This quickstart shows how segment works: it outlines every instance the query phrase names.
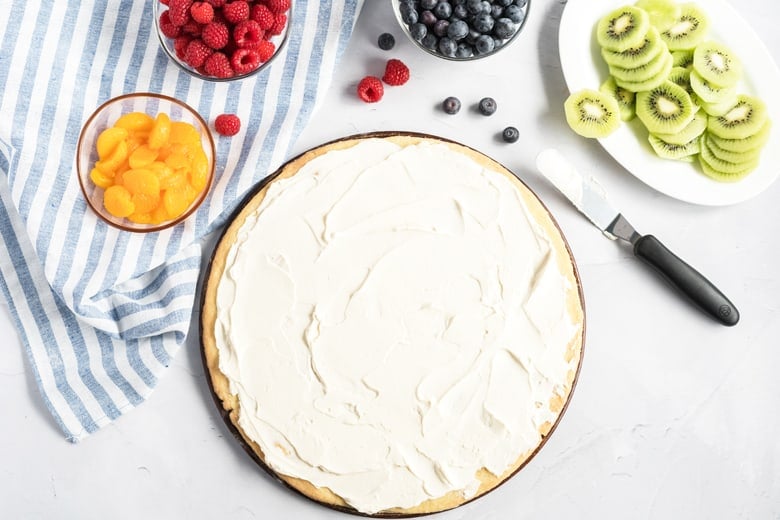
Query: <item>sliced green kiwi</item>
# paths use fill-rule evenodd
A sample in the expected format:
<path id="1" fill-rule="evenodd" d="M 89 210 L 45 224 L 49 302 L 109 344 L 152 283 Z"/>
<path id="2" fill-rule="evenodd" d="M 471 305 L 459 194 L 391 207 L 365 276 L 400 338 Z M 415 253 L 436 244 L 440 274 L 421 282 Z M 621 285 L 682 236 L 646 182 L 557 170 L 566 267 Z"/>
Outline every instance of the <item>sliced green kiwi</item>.
<path id="1" fill-rule="evenodd" d="M 759 159 L 759 155 L 746 156 L 744 161 L 736 162 L 732 162 L 723 160 L 717 157 L 708 145 L 708 140 L 704 138 L 700 151 L 701 155 L 701 159 L 718 172 L 729 174 L 733 174 L 741 172 L 745 170 L 752 170 L 758 165 Z"/>
<path id="2" fill-rule="evenodd" d="M 679 67 L 673 67 L 669 74 L 667 80 L 672 82 L 680 86 L 687 91 L 689 95 L 693 94 L 692 88 L 690 84 L 690 74 L 691 70 L 687 68 Z"/>
<path id="3" fill-rule="evenodd" d="M 659 157 L 669 159 L 679 159 L 697 154 L 700 150 L 699 138 L 698 136 L 686 143 L 682 144 L 678 144 L 668 143 L 652 133 L 648 135 L 648 140 L 651 146 Z"/>
<path id="4" fill-rule="evenodd" d="M 663 60 L 663 67 L 658 74 L 642 81 L 636 81 L 622 80 L 616 77 L 615 80 L 618 85 L 627 90 L 634 92 L 638 92 L 650 90 L 662 84 L 668 76 L 672 67 L 672 60 L 671 55 L 667 52 L 662 53 Z"/>
<path id="5" fill-rule="evenodd" d="M 594 138 L 605 137 L 614 131 L 620 124 L 620 109 L 617 101 L 612 95 L 589 89 L 585 89 L 573 93 L 567 98 L 564 104 L 565 113 L 568 124 L 576 133 L 585 137 Z"/>
<path id="6" fill-rule="evenodd" d="M 673 58 L 673 67 L 692 68 L 693 64 L 693 50 L 679 50 L 671 53 Z"/>
<path id="7" fill-rule="evenodd" d="M 724 114 L 733 107 L 736 102 L 736 93 L 731 97 L 727 98 L 723 101 L 715 103 L 709 103 L 703 100 L 694 93 L 692 96 L 694 103 L 701 107 L 702 110 L 711 116 L 720 116 Z"/>
<path id="8" fill-rule="evenodd" d="M 618 80 L 633 82 L 642 82 L 657 76 L 665 69 L 667 60 L 672 59 L 668 53 L 661 53 L 655 58 L 644 65 L 632 68 L 626 68 L 611 66 L 609 68 L 610 74 Z"/>
<path id="9" fill-rule="evenodd" d="M 600 49 L 603 58 L 608 65 L 626 68 L 635 68 L 646 64 L 658 56 L 663 51 L 667 49 L 666 45 L 660 38 L 658 31 L 654 27 L 650 27 L 644 39 L 640 45 L 629 48 L 621 52 L 614 51 L 604 48 Z"/>
<path id="10" fill-rule="evenodd" d="M 610 76 L 599 88 L 600 91 L 614 97 L 618 104 L 621 121 L 631 121 L 635 116 L 635 93 L 627 90 L 617 85 L 614 78 Z"/>
<path id="11" fill-rule="evenodd" d="M 614 10 L 599 20 L 596 31 L 597 41 L 601 47 L 614 51 L 621 52 L 641 45 L 650 27 L 649 15 L 643 10 L 632 6 L 625 6 Z"/>
<path id="12" fill-rule="evenodd" d="M 650 19 L 651 24 L 661 30 L 665 30 L 671 27 L 681 15 L 681 10 L 678 4 L 673 0 L 638 0 L 635 4 L 635 6 L 647 11 Z"/>
<path id="13" fill-rule="evenodd" d="M 680 5 L 681 13 L 679 17 L 672 26 L 665 30 L 660 32 L 662 38 L 667 44 L 670 51 L 685 50 L 693 49 L 706 38 L 710 23 L 708 18 L 704 12 L 694 3 L 686 3 Z"/>
<path id="14" fill-rule="evenodd" d="M 697 45 L 694 51 L 693 58 L 693 68 L 703 79 L 718 88 L 725 88 L 735 86 L 737 82 L 741 79 L 742 71 L 742 67 L 741 63 L 734 53 L 727 47 L 719 42 L 711 41 L 706 41 Z"/>
<path id="15" fill-rule="evenodd" d="M 739 153 L 757 149 L 765 145 L 768 140 L 771 130 L 771 122 L 767 119 L 763 127 L 755 134 L 743 139 L 728 139 L 719 137 L 711 133 L 708 133 L 708 139 L 720 148 L 729 151 Z"/>
<path id="16" fill-rule="evenodd" d="M 705 79 L 694 69 L 690 73 L 689 79 L 691 87 L 698 97 L 708 103 L 721 103 L 730 100 L 734 100 L 737 93 L 735 86 L 721 88 L 713 85 Z"/>
<path id="17" fill-rule="evenodd" d="M 754 97 L 743 94 L 739 94 L 735 105 L 721 116 L 710 116 L 708 122 L 708 132 L 724 139 L 744 139 L 758 133 L 768 119 L 766 108 L 762 101 Z M 637 111 L 639 114 L 639 104 L 637 99 Z"/>
<path id="18" fill-rule="evenodd" d="M 697 111 L 694 115 L 693 119 L 680 132 L 669 134 L 655 134 L 658 138 L 669 144 L 682 145 L 686 144 L 702 135 L 706 131 L 708 119 L 706 114 L 701 111 Z"/>
<path id="19" fill-rule="evenodd" d="M 670 134 L 679 132 L 687 126 L 694 117 L 694 106 L 688 93 L 680 86 L 665 80 L 662 84 L 650 90 L 639 92 L 636 96 L 636 115 L 643 123 L 650 133 L 657 134 Z"/>
<path id="20" fill-rule="evenodd" d="M 762 149 L 762 146 L 742 152 L 735 152 L 723 149 L 717 145 L 709 133 L 702 134 L 702 146 L 707 146 L 712 154 L 720 160 L 732 163 L 744 163 L 759 157 Z"/>
<path id="21" fill-rule="evenodd" d="M 746 169 L 732 173 L 723 172 L 716 169 L 703 159 L 702 153 L 698 155 L 700 165 L 703 173 L 714 180 L 721 182 L 736 182 L 744 178 L 756 168 L 746 168 Z"/>

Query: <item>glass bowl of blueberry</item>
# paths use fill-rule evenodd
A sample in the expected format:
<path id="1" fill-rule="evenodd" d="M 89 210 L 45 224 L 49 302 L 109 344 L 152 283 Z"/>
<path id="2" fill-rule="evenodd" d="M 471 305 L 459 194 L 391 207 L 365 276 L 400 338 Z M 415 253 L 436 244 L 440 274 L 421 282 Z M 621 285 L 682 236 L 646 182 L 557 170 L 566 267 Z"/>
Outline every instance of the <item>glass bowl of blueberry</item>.
<path id="1" fill-rule="evenodd" d="M 521 31 L 527 18 L 530 0 L 392 0 L 396 16 L 405 33 L 418 47 L 435 56 L 455 61 L 466 61 L 483 58 L 495 54 L 510 44 Z"/>

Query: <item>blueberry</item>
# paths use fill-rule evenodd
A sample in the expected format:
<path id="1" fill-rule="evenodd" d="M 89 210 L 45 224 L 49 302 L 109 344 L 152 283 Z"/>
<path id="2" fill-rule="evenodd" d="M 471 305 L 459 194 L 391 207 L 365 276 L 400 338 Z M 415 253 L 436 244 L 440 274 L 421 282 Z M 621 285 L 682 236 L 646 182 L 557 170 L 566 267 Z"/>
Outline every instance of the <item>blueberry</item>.
<path id="1" fill-rule="evenodd" d="M 468 25 L 465 21 L 461 20 L 456 20 L 455 22 L 451 22 L 447 30 L 447 36 L 451 39 L 455 41 L 460 41 L 468 35 L 469 30 Z"/>
<path id="2" fill-rule="evenodd" d="M 432 50 L 436 49 L 438 45 L 438 39 L 435 34 L 430 32 L 424 36 L 421 41 L 422 45 L 426 48 Z"/>
<path id="3" fill-rule="evenodd" d="M 493 28 L 495 22 L 493 18 L 488 14 L 483 13 L 478 15 L 473 19 L 472 26 L 475 30 L 483 34 L 489 33 Z"/>
<path id="4" fill-rule="evenodd" d="M 481 13 L 482 7 L 482 0 L 466 0 L 466 7 L 469 13 L 473 14 L 477 14 Z"/>
<path id="5" fill-rule="evenodd" d="M 503 13 L 504 10 L 502 6 L 495 4 L 493 4 L 491 8 L 491 16 L 496 19 L 502 17 Z"/>
<path id="6" fill-rule="evenodd" d="M 426 26 L 422 23 L 417 23 L 410 26 L 410 33 L 413 39 L 420 41 L 427 35 L 428 31 Z"/>
<path id="7" fill-rule="evenodd" d="M 481 5 L 481 13 L 484 14 L 490 14 L 492 10 L 492 5 L 490 1 L 486 0 L 482 0 Z"/>
<path id="8" fill-rule="evenodd" d="M 433 31 L 436 36 L 441 37 L 446 36 L 448 29 L 450 23 L 446 20 L 438 20 L 433 27 Z"/>
<path id="9" fill-rule="evenodd" d="M 514 4 L 521 8 L 525 7 L 527 3 L 527 0 L 515 0 Z"/>
<path id="10" fill-rule="evenodd" d="M 505 142 L 509 143 L 513 143 L 519 140 L 519 132 L 517 128 L 512 126 L 508 126 L 503 130 L 502 134 L 502 138 Z"/>
<path id="11" fill-rule="evenodd" d="M 493 98 L 489 97 L 484 97 L 479 101 L 478 108 L 479 112 L 485 116 L 489 116 L 496 112 L 497 106 L 496 102 Z"/>
<path id="12" fill-rule="evenodd" d="M 452 14 L 452 6 L 446 1 L 439 2 L 434 8 L 433 13 L 440 19 L 448 19 Z"/>
<path id="13" fill-rule="evenodd" d="M 420 7 L 423 9 L 430 10 L 434 8 L 438 2 L 438 0 L 421 0 L 420 3 Z"/>
<path id="14" fill-rule="evenodd" d="M 445 99 L 442 103 L 442 108 L 445 113 L 452 115 L 458 113 L 461 107 L 461 102 L 457 97 L 451 96 Z"/>
<path id="15" fill-rule="evenodd" d="M 507 7 L 507 6 L 511 5 L 513 0 L 496 0 L 496 4 L 497 4 L 503 7 Z"/>
<path id="16" fill-rule="evenodd" d="M 509 5 L 504 10 L 504 15 L 508 18 L 514 23 L 519 24 L 523 21 L 525 17 L 525 13 L 522 8 L 521 8 L 516 5 Z"/>
<path id="17" fill-rule="evenodd" d="M 510 38 L 514 34 L 515 30 L 515 26 L 513 22 L 508 18 L 499 18 L 495 23 L 493 30 L 494 35 L 499 38 L 503 40 Z"/>
<path id="18" fill-rule="evenodd" d="M 459 42 L 457 48 L 456 53 L 456 57 L 461 58 L 469 58 L 473 56 L 473 46 L 467 43 Z"/>
<path id="19" fill-rule="evenodd" d="M 393 35 L 389 33 L 382 33 L 378 38 L 378 45 L 380 49 L 385 50 L 390 50 L 394 47 L 395 43 L 395 39 Z"/>
<path id="20" fill-rule="evenodd" d="M 399 9 L 402 20 L 405 24 L 410 25 L 416 23 L 418 20 L 418 13 L 415 9 L 412 4 L 401 3 Z"/>
<path id="21" fill-rule="evenodd" d="M 495 46 L 493 38 L 487 35 L 481 35 L 477 40 L 475 44 L 476 49 L 478 53 L 482 54 L 486 54 L 491 52 L 494 50 Z"/>
<path id="22" fill-rule="evenodd" d="M 429 27 L 434 25 L 436 23 L 437 19 L 435 15 L 432 11 L 428 10 L 424 10 L 419 16 L 419 20 L 425 25 Z"/>
<path id="23" fill-rule="evenodd" d="M 444 37 L 439 40 L 438 48 L 440 52 L 446 56 L 452 57 L 456 56 L 457 46 L 456 42 L 447 37 Z"/>
<path id="24" fill-rule="evenodd" d="M 467 18 L 469 14 L 465 5 L 461 4 L 453 7 L 452 18 L 464 19 Z"/>

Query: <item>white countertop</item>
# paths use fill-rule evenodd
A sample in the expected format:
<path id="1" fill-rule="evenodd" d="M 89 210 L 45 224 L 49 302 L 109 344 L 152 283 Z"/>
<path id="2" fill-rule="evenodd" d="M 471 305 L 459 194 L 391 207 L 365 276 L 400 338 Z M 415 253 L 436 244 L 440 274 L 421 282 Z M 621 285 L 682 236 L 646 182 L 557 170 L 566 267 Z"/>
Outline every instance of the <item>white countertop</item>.
<path id="1" fill-rule="evenodd" d="M 755 199 L 729 207 L 702 207 L 672 199 L 649 188 L 622 169 L 594 142 L 577 137 L 564 125 L 562 104 L 567 94 L 557 54 L 557 26 L 565 4 L 556 0 L 533 0 L 528 23 L 516 44 L 498 56 L 478 63 L 453 65 L 415 50 L 395 22 L 388 1 L 368 0 L 325 102 L 290 155 L 344 135 L 379 130 L 414 130 L 459 140 L 495 158 L 517 173 L 541 197 L 561 226 L 576 259 L 583 284 L 587 311 L 587 335 L 584 363 L 569 409 L 545 447 L 523 470 L 496 491 L 468 505 L 436 517 L 444 519 L 563 518 L 640 518 L 645 519 L 780 518 L 780 343 L 780 181 Z M 24 358 L 24 351 L 4 303 L 0 303 L 0 368 L 2 423 L 0 430 L 0 509 L 3 518 L 318 518 L 347 518 L 291 493 L 261 470 L 230 436 L 211 398 L 201 362 L 197 332 L 197 309 L 189 338 L 148 402 L 77 445 L 66 442 L 43 404 Z M 534 156 L 546 146 L 557 146 L 600 182 L 640 232 L 653 234 L 716 283 L 740 308 L 742 320 L 734 329 L 718 325 L 678 296 L 619 244 L 605 239 L 534 171 Z M 381 103 L 365 105 L 353 94 L 357 81 L 367 74 L 381 75 L 385 59 L 398 56 L 410 66 L 412 79 L 403 87 L 387 87 Z M 780 63 L 780 3 L 773 0 L 734 2 Z M 489 118 L 475 113 L 471 107 L 484 95 L 496 98 L 499 111 Z M 447 116 L 437 106 L 448 95 L 459 96 L 465 107 L 457 116 Z M 386 30 L 396 34 L 396 49 L 385 53 L 376 47 L 376 37 Z M 508 146 L 497 135 L 510 123 L 520 129 L 521 141 Z"/>

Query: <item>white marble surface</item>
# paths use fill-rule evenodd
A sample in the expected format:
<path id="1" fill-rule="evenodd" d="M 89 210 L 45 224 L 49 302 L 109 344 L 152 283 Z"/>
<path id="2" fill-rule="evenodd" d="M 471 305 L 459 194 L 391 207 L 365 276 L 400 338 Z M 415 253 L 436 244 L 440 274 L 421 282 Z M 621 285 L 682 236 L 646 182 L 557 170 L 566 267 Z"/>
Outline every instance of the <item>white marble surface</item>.
<path id="1" fill-rule="evenodd" d="M 780 208 L 780 182 L 755 199 L 730 207 L 701 207 L 671 199 L 643 185 L 618 166 L 597 144 L 574 136 L 564 125 L 561 106 L 566 93 L 557 55 L 557 27 L 564 4 L 556 0 L 533 0 L 529 22 L 514 47 L 495 58 L 471 65 L 452 65 L 416 51 L 403 37 L 385 0 L 368 0 L 328 98 L 290 155 L 343 135 L 378 130 L 416 130 L 453 138 L 489 154 L 511 168 L 537 192 L 562 227 L 579 265 L 587 306 L 587 341 L 581 377 L 567 412 L 551 440 L 526 468 L 488 497 L 437 517 L 444 519 L 562 518 L 721 519 L 780 519 L 780 348 Z M 77 446 L 66 442 L 41 402 L 6 307 L 0 303 L 0 369 L 2 424 L 0 431 L 0 509 L 4 518 L 347 518 L 290 493 L 258 468 L 230 437 L 212 401 L 201 365 L 196 327 L 148 402 Z M 532 159 L 545 146 L 557 146 L 587 171 L 594 174 L 641 232 L 651 232 L 719 285 L 741 310 L 743 318 L 736 328 L 722 328 L 680 299 L 621 246 L 605 239 L 535 172 Z M 385 58 L 400 57 L 410 65 L 413 79 L 404 87 L 388 88 L 381 103 L 366 106 L 353 95 L 355 84 L 364 74 L 381 74 Z M 780 61 L 780 3 L 770 0 L 744 0 L 735 4 L 765 42 L 776 61 Z M 469 108 L 485 94 L 497 99 L 499 111 L 487 119 Z M 448 94 L 463 100 L 465 109 L 454 118 L 435 109 Z M 389 54 L 375 47 L 376 36 L 387 29 L 396 33 L 398 44 Z M 496 134 L 509 123 L 521 129 L 521 141 L 510 146 L 500 142 Z"/>

